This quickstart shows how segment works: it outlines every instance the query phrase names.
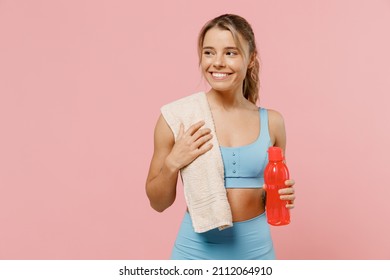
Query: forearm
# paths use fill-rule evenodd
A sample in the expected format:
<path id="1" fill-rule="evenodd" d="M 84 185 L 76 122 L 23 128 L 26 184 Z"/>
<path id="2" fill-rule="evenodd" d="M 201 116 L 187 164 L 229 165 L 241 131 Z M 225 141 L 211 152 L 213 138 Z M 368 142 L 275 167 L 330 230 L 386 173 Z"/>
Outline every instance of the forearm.
<path id="1" fill-rule="evenodd" d="M 173 204 L 175 200 L 176 196 L 176 189 L 179 169 L 178 169 L 170 162 L 168 157 L 164 163 L 157 176 L 150 180 L 146 185 L 146 192 L 150 202 L 152 208 L 159 212 L 163 211 Z"/>

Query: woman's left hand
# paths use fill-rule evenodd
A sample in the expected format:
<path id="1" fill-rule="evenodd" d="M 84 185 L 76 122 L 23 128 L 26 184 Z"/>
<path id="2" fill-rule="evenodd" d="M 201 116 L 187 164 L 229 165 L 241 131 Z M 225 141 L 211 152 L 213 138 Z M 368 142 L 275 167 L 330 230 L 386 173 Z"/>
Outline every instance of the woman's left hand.
<path id="1" fill-rule="evenodd" d="M 295 190 L 293 187 L 295 183 L 295 181 L 291 179 L 285 181 L 286 188 L 280 189 L 279 192 L 281 201 L 282 200 L 286 200 L 288 201 L 286 205 L 286 206 L 288 209 L 292 209 L 296 206 L 294 205 L 295 195 Z"/>

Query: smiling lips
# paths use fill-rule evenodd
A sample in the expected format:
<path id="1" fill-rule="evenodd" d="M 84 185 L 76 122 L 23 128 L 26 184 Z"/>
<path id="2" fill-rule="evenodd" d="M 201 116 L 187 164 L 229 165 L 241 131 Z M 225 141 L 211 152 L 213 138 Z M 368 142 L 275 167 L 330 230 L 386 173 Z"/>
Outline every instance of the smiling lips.
<path id="1" fill-rule="evenodd" d="M 211 72 L 212 77 L 217 80 L 223 80 L 227 78 L 231 73 L 227 73 L 215 72 Z"/>

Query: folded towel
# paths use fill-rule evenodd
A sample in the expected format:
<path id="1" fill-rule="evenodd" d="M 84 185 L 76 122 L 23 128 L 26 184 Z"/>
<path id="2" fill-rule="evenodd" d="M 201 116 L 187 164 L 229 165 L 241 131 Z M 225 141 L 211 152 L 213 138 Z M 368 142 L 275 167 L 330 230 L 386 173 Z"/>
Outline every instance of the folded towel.
<path id="1" fill-rule="evenodd" d="M 186 131 L 193 124 L 201 120 L 205 121 L 204 127 L 209 128 L 213 137 L 210 141 L 213 145 L 212 149 L 195 159 L 192 163 L 181 169 L 181 175 L 183 182 L 185 198 L 193 224 L 194 231 L 199 233 L 207 231 L 218 227 L 220 230 L 232 226 L 232 216 L 230 206 L 227 199 L 227 194 L 224 185 L 224 171 L 222 157 L 217 139 L 211 111 L 207 100 L 206 93 L 200 92 L 175 101 L 166 105 L 161 108 L 161 113 L 173 132 L 176 141 L 179 131 L 180 125 L 182 122 Z"/>

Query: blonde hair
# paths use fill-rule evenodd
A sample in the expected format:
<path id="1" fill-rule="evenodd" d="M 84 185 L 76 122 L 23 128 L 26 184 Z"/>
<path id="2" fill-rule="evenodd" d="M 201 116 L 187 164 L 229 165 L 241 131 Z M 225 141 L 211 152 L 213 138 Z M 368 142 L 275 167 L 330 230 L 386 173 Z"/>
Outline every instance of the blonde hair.
<path id="1" fill-rule="evenodd" d="M 250 62 L 243 85 L 243 94 L 246 99 L 255 104 L 259 97 L 259 89 L 260 85 L 259 76 L 260 65 L 258 55 L 254 34 L 251 26 L 245 19 L 240 16 L 232 14 L 224 14 L 209 21 L 204 25 L 199 34 L 198 39 L 198 46 L 199 64 L 201 63 L 204 38 L 208 30 L 212 28 L 217 27 L 221 29 L 230 31 L 237 46 L 241 53 L 245 53 L 243 48 L 240 43 L 238 33 L 249 43 L 249 56 Z"/>

